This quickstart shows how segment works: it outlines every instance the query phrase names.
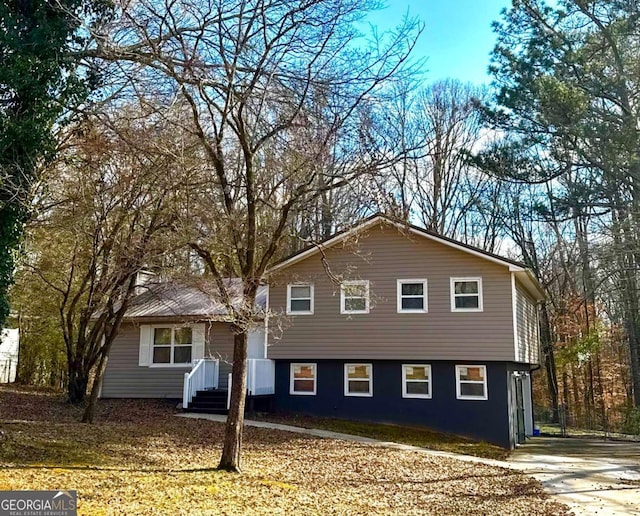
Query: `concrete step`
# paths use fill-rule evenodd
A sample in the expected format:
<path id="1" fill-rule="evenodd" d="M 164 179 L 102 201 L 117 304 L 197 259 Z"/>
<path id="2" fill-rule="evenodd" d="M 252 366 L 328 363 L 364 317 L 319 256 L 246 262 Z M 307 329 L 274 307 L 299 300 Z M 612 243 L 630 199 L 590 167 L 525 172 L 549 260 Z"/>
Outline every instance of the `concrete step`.
<path id="1" fill-rule="evenodd" d="M 190 407 L 213 408 L 226 408 L 226 400 L 206 400 L 194 398 L 189 405 Z"/>
<path id="2" fill-rule="evenodd" d="M 224 415 L 228 414 L 228 410 L 226 408 L 222 409 L 203 408 L 195 407 L 191 407 L 190 405 L 190 408 L 185 410 L 185 412 L 199 413 L 208 414 L 224 414 Z"/>

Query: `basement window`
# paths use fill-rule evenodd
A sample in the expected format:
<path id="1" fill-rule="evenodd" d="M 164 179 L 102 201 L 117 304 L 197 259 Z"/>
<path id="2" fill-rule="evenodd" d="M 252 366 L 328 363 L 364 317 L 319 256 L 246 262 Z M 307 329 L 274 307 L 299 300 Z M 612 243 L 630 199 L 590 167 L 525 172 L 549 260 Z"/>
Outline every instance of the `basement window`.
<path id="1" fill-rule="evenodd" d="M 456 365 L 456 387 L 457 399 L 480 400 L 488 400 L 486 366 L 482 365 Z"/>
<path id="2" fill-rule="evenodd" d="M 290 368 L 290 395 L 316 395 L 317 364 L 313 363 L 291 363 Z"/>

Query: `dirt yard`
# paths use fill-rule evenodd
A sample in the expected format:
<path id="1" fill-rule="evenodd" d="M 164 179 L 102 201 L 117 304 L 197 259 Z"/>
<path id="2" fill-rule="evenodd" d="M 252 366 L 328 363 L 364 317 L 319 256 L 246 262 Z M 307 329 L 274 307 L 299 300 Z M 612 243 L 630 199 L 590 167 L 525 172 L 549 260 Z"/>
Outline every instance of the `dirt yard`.
<path id="1" fill-rule="evenodd" d="M 375 448 L 365 444 L 313 438 L 291 433 L 247 427 L 245 431 L 243 474 L 233 474 L 215 471 L 221 448 L 222 424 L 174 417 L 175 405 L 156 401 L 105 400 L 100 404 L 98 421 L 92 426 L 79 423 L 80 410 L 68 405 L 60 394 L 24 389 L 0 387 L 0 489 L 72 489 L 78 492 L 80 514 L 461 514 L 567 515 L 567 508 L 548 499 L 538 482 L 527 476 L 513 471 L 413 452 Z"/>

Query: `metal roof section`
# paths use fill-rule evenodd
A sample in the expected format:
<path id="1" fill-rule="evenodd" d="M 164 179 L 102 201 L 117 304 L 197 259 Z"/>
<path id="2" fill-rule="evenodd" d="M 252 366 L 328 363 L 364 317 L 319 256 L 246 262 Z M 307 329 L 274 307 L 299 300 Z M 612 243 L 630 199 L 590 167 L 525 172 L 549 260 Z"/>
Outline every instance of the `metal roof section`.
<path id="1" fill-rule="evenodd" d="M 141 293 L 132 299 L 125 314 L 125 319 L 131 319 L 171 317 L 203 318 L 224 320 L 228 314 L 227 309 L 223 303 L 218 289 L 213 282 L 205 282 L 195 285 L 187 285 L 172 281 L 164 282 L 147 283 L 142 288 Z M 234 278 L 227 281 L 234 306 L 240 306 L 242 299 L 242 281 L 238 278 Z M 268 286 L 263 285 L 258 288 L 256 299 L 256 305 L 260 313 L 266 309 L 266 305 Z"/>

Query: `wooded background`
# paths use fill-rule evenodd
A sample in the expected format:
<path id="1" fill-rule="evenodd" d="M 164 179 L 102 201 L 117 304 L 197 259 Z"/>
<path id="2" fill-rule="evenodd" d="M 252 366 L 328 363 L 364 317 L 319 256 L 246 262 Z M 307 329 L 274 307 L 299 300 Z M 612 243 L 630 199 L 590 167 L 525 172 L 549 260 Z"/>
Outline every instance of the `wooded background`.
<path id="1" fill-rule="evenodd" d="M 100 371 L 141 269 L 151 269 L 160 277 L 210 279 L 234 316 L 239 335 L 247 334 L 255 291 L 270 263 L 378 211 L 490 251 L 524 261 L 549 294 L 539 313 L 544 364 L 535 378 L 535 401 L 538 421 L 565 419 L 572 426 L 640 434 L 640 34 L 640 9 L 634 0 L 562 0 L 554 8 L 539 0 L 516 0 L 495 24 L 498 41 L 491 59 L 492 86 L 480 88 L 452 80 L 429 83 L 411 49 L 423 28 L 419 20 L 408 18 L 394 32 L 364 36 L 357 28 L 377 2 L 357 0 L 256 1 L 148 0 L 133 3 L 63 2 L 45 8 L 36 1 L 3 6 L 2 17 L 16 23 L 1 26 L 2 198 L 0 294 L 5 294 L 15 272 L 10 306 L 22 334 L 19 376 L 21 382 L 67 388 L 72 401 L 83 401 L 92 376 Z M 240 308 L 231 306 L 223 278 L 241 277 L 246 303 Z"/>

